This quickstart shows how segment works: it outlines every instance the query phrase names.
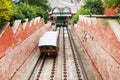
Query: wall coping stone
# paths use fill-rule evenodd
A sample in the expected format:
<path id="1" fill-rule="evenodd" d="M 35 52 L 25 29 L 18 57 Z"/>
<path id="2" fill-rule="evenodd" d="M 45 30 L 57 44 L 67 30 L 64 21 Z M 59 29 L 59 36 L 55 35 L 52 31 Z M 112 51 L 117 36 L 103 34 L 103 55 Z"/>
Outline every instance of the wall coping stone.
<path id="1" fill-rule="evenodd" d="M 28 22 L 28 19 L 24 19 L 25 21 L 23 24 L 23 29 L 25 29 Z"/>
<path id="2" fill-rule="evenodd" d="M 21 22 L 21 20 L 15 20 L 15 21 L 12 27 L 13 32 L 16 33 L 17 30 Z"/>

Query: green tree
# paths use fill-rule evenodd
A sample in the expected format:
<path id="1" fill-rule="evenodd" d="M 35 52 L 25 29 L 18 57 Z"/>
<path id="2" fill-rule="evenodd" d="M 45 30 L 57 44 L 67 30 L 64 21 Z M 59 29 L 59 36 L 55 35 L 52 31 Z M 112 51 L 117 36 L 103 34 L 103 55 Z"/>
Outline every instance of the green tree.
<path id="1" fill-rule="evenodd" d="M 22 12 L 19 5 L 14 5 L 14 11 L 15 11 L 10 18 L 10 25 L 12 26 L 15 20 L 19 20 L 18 19 L 22 21 L 20 22 L 23 22 L 25 18 L 25 16 Z"/>
<path id="2" fill-rule="evenodd" d="M 105 0 L 105 4 L 104 2 L 105 7 L 109 7 L 107 8 L 111 7 L 115 8 L 116 7 L 120 4 L 120 0 Z"/>
<path id="3" fill-rule="evenodd" d="M 8 21 L 10 20 L 10 17 L 14 12 L 12 1 L 13 0 L 0 0 L 0 26 L 3 22 Z"/>
<path id="4" fill-rule="evenodd" d="M 34 11 L 33 10 L 33 6 L 32 6 L 25 2 L 20 2 L 19 7 L 19 8 L 25 16 L 25 18 L 29 18 L 30 20 L 34 18 L 36 16 L 36 12 Z"/>
<path id="5" fill-rule="evenodd" d="M 28 0 L 28 1 L 31 5 L 35 5 L 40 7 L 44 10 L 46 11 L 46 12 L 51 10 L 50 3 L 49 5 L 48 0 L 33 0 L 35 1 L 31 0 Z"/>
<path id="6" fill-rule="evenodd" d="M 71 20 L 72 24 L 77 23 L 79 16 L 80 15 L 88 15 L 90 11 L 89 9 L 84 9 L 82 6 L 76 13 L 72 19 Z"/>
<path id="7" fill-rule="evenodd" d="M 41 11 L 44 11 L 44 16 L 43 17 L 44 19 L 48 19 L 48 13 L 51 9 L 50 4 L 49 5 L 48 0 L 33 0 L 35 1 L 31 0 L 21 0 L 21 2 L 27 2 L 32 5 L 40 7 L 40 8 L 44 10 Z"/>
<path id="8" fill-rule="evenodd" d="M 101 0 L 85 0 L 85 4 L 82 6 L 80 8 L 76 13 L 75 15 L 71 20 L 71 22 L 74 23 L 72 24 L 77 23 L 79 15 L 89 15 L 90 14 L 99 15 L 104 13 L 104 10 Z"/>
<path id="9" fill-rule="evenodd" d="M 104 13 L 104 10 L 103 5 L 101 0 L 85 0 L 85 5 L 83 6 L 85 9 L 89 9 L 91 14 L 99 15 Z"/>
<path id="10" fill-rule="evenodd" d="M 105 0 L 104 6 L 108 8 L 111 8 L 109 7 L 114 8 L 118 7 L 118 5 L 120 5 L 120 0 Z M 120 9 L 118 8 L 117 13 L 120 14 Z M 117 18 L 117 19 L 120 24 L 120 17 Z"/>
<path id="11" fill-rule="evenodd" d="M 31 5 L 26 2 L 21 2 L 18 4 L 14 5 L 14 10 L 16 11 L 12 16 L 10 22 L 12 23 L 10 25 L 12 26 L 14 21 L 17 19 L 20 19 L 22 23 L 23 21 L 24 23 L 24 19 L 27 18 L 30 20 L 36 17 L 40 16 L 44 17 L 45 13 L 45 11 L 40 7 Z"/>

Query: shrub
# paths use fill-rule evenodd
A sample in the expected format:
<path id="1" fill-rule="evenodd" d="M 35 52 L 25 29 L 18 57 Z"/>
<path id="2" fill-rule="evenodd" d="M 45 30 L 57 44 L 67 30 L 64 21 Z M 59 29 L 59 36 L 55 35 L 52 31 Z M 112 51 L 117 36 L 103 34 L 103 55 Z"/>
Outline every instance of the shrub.
<path id="1" fill-rule="evenodd" d="M 18 5 L 14 5 L 14 13 L 11 17 L 10 20 L 10 25 L 12 26 L 15 20 L 21 20 L 21 22 L 24 22 L 25 16 L 22 12 L 20 8 L 19 10 L 20 6 Z"/>
<path id="2" fill-rule="evenodd" d="M 10 25 L 12 26 L 14 21 L 17 19 L 20 19 L 22 23 L 23 21 L 24 23 L 24 19 L 27 18 L 30 20 L 38 16 L 40 16 L 44 18 L 46 18 L 46 14 L 48 14 L 44 11 L 46 10 L 44 10 L 40 7 L 34 5 L 34 6 L 29 4 L 26 2 L 22 2 L 15 4 L 12 3 L 12 0 L 7 0 L 9 1 L 5 0 L 1 0 L 0 3 L 0 7 L 1 5 L 0 10 L 0 24 L 1 24 L 6 21 L 10 21 Z"/>
<path id="3" fill-rule="evenodd" d="M 44 17 L 45 13 L 45 11 L 40 7 L 36 6 L 32 6 L 33 8 L 33 10 L 35 13 L 36 18 L 38 16 Z"/>
<path id="4" fill-rule="evenodd" d="M 25 18 L 29 18 L 29 20 L 30 20 L 38 16 L 42 16 L 43 17 L 45 13 L 43 9 L 39 7 L 35 6 L 33 6 L 25 2 L 22 2 L 19 4 L 20 8 L 19 8 L 25 16 Z"/>
<path id="5" fill-rule="evenodd" d="M 89 9 L 91 14 L 97 15 L 101 15 L 104 14 L 104 10 L 103 5 L 101 0 L 85 0 L 85 4 L 84 7 L 83 5 L 84 9 Z"/>
<path id="6" fill-rule="evenodd" d="M 117 13 L 120 15 L 120 10 L 119 8 Z"/>
<path id="7" fill-rule="evenodd" d="M 107 7 L 111 7 L 115 8 L 118 7 L 119 3 L 120 5 L 120 0 L 105 0 L 104 6 Z"/>
<path id="8" fill-rule="evenodd" d="M 22 23 L 23 21 L 24 23 L 24 19 L 27 18 L 30 20 L 36 17 L 40 16 L 44 18 L 45 12 L 42 8 L 35 6 L 30 5 L 26 2 L 21 2 L 18 4 L 14 5 L 14 7 L 15 13 L 11 16 L 10 25 L 12 26 L 14 21 L 17 19 L 20 19 Z"/>
<path id="9" fill-rule="evenodd" d="M 0 0 L 0 26 L 3 22 L 8 21 L 10 20 L 10 16 L 14 13 L 13 7 L 12 0 Z"/>
<path id="10" fill-rule="evenodd" d="M 72 21 L 71 19 L 72 24 L 77 23 L 79 15 L 86 15 L 91 14 L 92 16 L 92 14 L 96 15 L 103 14 L 104 13 L 104 9 L 102 3 L 102 1 L 100 0 L 85 0 L 85 4 L 82 6 L 80 8 L 72 19 Z"/>
<path id="11" fill-rule="evenodd" d="M 73 18 L 71 20 L 72 24 L 77 23 L 79 16 L 80 15 L 88 15 L 90 11 L 89 9 L 84 9 L 82 6 L 77 12 Z"/>
<path id="12" fill-rule="evenodd" d="M 33 7 L 28 4 L 29 3 L 23 2 L 25 3 L 21 2 L 19 5 L 19 9 L 23 12 L 21 13 L 25 15 L 25 18 L 29 18 L 30 20 L 35 17 L 35 13 L 32 8 Z"/>
<path id="13" fill-rule="evenodd" d="M 31 5 L 36 6 L 40 8 L 40 14 L 38 13 L 40 15 L 46 20 L 50 19 L 49 18 L 48 12 L 52 11 L 51 10 L 50 3 L 49 5 L 48 0 L 33 0 L 35 1 L 31 0 L 19 0 L 22 2 L 27 2 Z"/>
<path id="14" fill-rule="evenodd" d="M 117 19 L 120 25 L 120 17 L 117 18 L 119 19 Z"/>

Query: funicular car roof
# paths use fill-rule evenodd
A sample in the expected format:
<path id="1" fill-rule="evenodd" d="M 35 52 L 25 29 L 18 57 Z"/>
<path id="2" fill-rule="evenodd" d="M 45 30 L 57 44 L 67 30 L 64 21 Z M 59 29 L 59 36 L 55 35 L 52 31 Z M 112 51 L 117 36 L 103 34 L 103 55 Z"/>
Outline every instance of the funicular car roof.
<path id="1" fill-rule="evenodd" d="M 37 46 L 57 46 L 57 44 L 58 32 L 54 31 L 51 31 L 47 32 L 41 37 L 39 41 L 39 45 Z"/>

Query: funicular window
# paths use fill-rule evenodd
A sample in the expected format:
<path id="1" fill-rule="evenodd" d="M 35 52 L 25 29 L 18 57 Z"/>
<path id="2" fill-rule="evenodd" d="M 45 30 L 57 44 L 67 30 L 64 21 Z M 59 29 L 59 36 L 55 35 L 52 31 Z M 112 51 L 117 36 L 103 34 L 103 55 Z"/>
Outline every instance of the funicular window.
<path id="1" fill-rule="evenodd" d="M 47 49 L 45 48 L 47 47 L 43 46 L 43 50 Z"/>
<path id="2" fill-rule="evenodd" d="M 52 50 L 53 48 L 51 45 L 49 49 Z"/>
<path id="3" fill-rule="evenodd" d="M 43 53 L 45 50 L 45 46 L 41 46 L 40 49 Z"/>
<path id="4" fill-rule="evenodd" d="M 49 50 L 49 46 L 46 46 L 46 50 Z"/>
<path id="5" fill-rule="evenodd" d="M 55 50 L 56 48 L 54 45 L 53 49 Z"/>

